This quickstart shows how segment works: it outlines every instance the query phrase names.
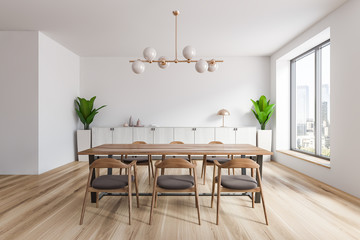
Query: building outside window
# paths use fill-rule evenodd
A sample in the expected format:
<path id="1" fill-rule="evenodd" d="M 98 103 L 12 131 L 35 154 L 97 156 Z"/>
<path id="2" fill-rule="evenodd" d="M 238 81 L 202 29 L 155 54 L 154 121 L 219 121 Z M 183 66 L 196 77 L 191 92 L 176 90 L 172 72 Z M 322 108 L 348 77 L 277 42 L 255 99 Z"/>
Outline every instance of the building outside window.
<path id="1" fill-rule="evenodd" d="M 330 39 L 291 60 L 291 149 L 297 151 L 325 158 L 330 159 Z"/>

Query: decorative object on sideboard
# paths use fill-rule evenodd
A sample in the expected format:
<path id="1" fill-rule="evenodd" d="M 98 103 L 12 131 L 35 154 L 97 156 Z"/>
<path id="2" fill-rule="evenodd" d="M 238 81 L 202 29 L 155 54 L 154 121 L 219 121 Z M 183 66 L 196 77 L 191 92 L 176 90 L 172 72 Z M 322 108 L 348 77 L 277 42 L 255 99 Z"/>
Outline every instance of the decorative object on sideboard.
<path id="1" fill-rule="evenodd" d="M 95 116 L 101 108 L 106 107 L 106 105 L 104 105 L 96 109 L 95 107 L 94 109 L 94 102 L 96 98 L 96 95 L 89 100 L 84 99 L 86 98 L 82 98 L 78 97 L 75 101 L 76 105 L 75 110 L 80 120 L 84 125 L 84 129 L 87 130 L 89 129 L 89 126 L 92 122 Z"/>
<path id="2" fill-rule="evenodd" d="M 136 125 L 133 127 L 144 127 L 144 125 L 141 125 L 140 119 L 138 119 Z"/>
<path id="3" fill-rule="evenodd" d="M 266 125 L 270 119 L 273 113 L 275 108 L 275 104 L 270 104 L 270 100 L 267 100 L 265 96 L 263 96 L 265 95 L 261 96 L 259 100 L 255 101 L 251 99 L 253 103 L 255 111 L 252 108 L 252 111 L 259 122 L 261 126 L 261 130 L 257 130 L 257 146 L 264 149 L 271 151 L 272 145 L 272 130 L 265 130 L 266 126 Z M 266 161 L 270 161 L 270 156 L 264 156 L 263 160 Z"/>
<path id="4" fill-rule="evenodd" d="M 218 115 L 222 116 L 222 126 L 220 127 L 225 127 L 224 122 L 225 116 L 229 116 L 230 114 L 230 112 L 229 111 L 225 109 L 222 109 L 218 111 L 217 114 Z"/>
<path id="5" fill-rule="evenodd" d="M 129 124 L 128 123 L 124 123 L 123 126 L 124 127 L 129 127 Z"/>
<path id="6" fill-rule="evenodd" d="M 132 116 L 130 116 L 128 125 L 129 127 L 133 127 L 133 125 Z"/>
<path id="7" fill-rule="evenodd" d="M 188 63 L 195 62 L 195 68 L 197 72 L 202 73 L 206 71 L 213 72 L 218 69 L 218 62 L 223 62 L 223 60 L 214 60 L 216 59 L 206 60 L 201 59 L 199 60 L 192 60 L 196 54 L 196 50 L 190 46 L 186 46 L 183 50 L 183 55 L 186 60 L 179 60 L 177 53 L 177 17 L 180 13 L 178 10 L 172 12 L 175 17 L 175 60 L 167 60 L 167 57 L 161 56 L 158 60 L 154 60 L 156 56 L 156 51 L 154 48 L 150 47 L 145 48 L 143 52 L 144 60 L 139 59 L 135 60 L 131 60 L 128 62 L 132 62 L 132 69 L 134 73 L 139 74 L 143 73 L 145 69 L 144 62 L 150 63 L 157 62 L 160 68 L 164 69 L 169 66 L 170 62 L 175 63 Z"/>

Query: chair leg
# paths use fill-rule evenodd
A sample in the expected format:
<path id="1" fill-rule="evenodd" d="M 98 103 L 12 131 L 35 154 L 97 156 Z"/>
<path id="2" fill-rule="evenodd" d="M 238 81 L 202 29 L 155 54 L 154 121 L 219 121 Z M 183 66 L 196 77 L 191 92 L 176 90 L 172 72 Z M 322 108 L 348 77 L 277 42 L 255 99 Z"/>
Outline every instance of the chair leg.
<path id="1" fill-rule="evenodd" d="M 150 168 L 151 168 L 149 164 L 148 166 L 148 174 L 149 186 L 151 183 L 151 177 Z"/>
<path id="2" fill-rule="evenodd" d="M 137 177 L 135 177 L 135 186 L 136 196 L 137 204 L 137 208 L 139 208 L 139 197 L 138 184 Z"/>
<path id="3" fill-rule="evenodd" d="M 220 175 L 220 173 L 218 176 L 217 189 L 218 187 L 217 192 L 217 209 L 216 224 L 217 226 L 219 223 L 219 213 L 220 203 L 221 187 L 220 189 L 221 183 L 221 179 L 219 179 Z"/>
<path id="4" fill-rule="evenodd" d="M 191 168 L 189 168 L 189 174 L 191 177 L 192 173 Z"/>
<path id="5" fill-rule="evenodd" d="M 235 168 L 233 168 L 233 175 L 235 175 Z"/>
<path id="6" fill-rule="evenodd" d="M 201 225 L 200 210 L 199 204 L 199 200 L 198 197 L 199 199 L 197 187 L 195 187 L 195 195 L 196 205 L 198 216 L 198 221 L 199 225 Z"/>
<path id="7" fill-rule="evenodd" d="M 131 186 L 132 188 L 131 184 L 132 186 L 131 182 L 129 182 L 128 189 L 128 197 L 129 213 L 129 225 L 131 225 L 131 219 L 132 215 L 131 217 L 132 213 L 131 215 L 132 211 L 132 195 Z"/>
<path id="8" fill-rule="evenodd" d="M 203 185 L 205 185 L 206 177 L 206 170 L 207 164 L 205 164 L 204 167 L 204 172 L 203 181 Z"/>
<path id="9" fill-rule="evenodd" d="M 83 221 L 86 205 L 86 200 L 88 193 L 87 189 L 88 190 L 86 187 L 85 195 L 84 197 L 82 209 L 80 221 L 80 225 L 84 224 L 83 223 Z"/>
<path id="10" fill-rule="evenodd" d="M 262 187 L 261 179 L 259 170 L 257 167 L 256 172 L 257 170 L 257 175 L 259 176 L 258 180 L 260 189 L 260 194 L 262 201 L 262 202 L 264 213 L 266 224 L 267 225 L 268 225 L 268 221 L 266 211 L 265 203 L 263 194 Z"/>
<path id="11" fill-rule="evenodd" d="M 254 208 L 254 194 L 255 196 L 254 192 L 250 193 L 252 194 L 252 208 Z"/>
<path id="12" fill-rule="evenodd" d="M 152 156 L 150 154 L 149 157 L 149 161 L 150 159 L 149 163 L 151 167 L 152 177 L 154 178 L 155 177 L 154 173 L 154 169 L 152 160 Z"/>
<path id="13" fill-rule="evenodd" d="M 153 210 L 155 202 L 156 192 L 156 183 L 158 174 L 158 170 L 156 167 L 155 174 L 155 175 L 153 187 L 153 192 L 152 196 L 151 209 L 150 214 L 149 225 L 151 225 L 152 220 Z"/>
<path id="14" fill-rule="evenodd" d="M 212 190 L 211 204 L 211 208 L 213 208 L 213 204 L 215 189 L 215 165 L 213 171 L 213 175 Z"/>
<path id="15" fill-rule="evenodd" d="M 85 211 L 86 205 L 86 200 L 88 193 L 88 189 L 90 185 L 91 177 L 93 173 L 94 169 L 92 167 L 88 176 L 88 181 L 87 181 L 85 193 L 83 203 L 81 215 L 80 221 L 80 225 L 82 225 Z"/>
<path id="16" fill-rule="evenodd" d="M 120 175 L 122 175 L 122 168 L 120 168 Z"/>
<path id="17" fill-rule="evenodd" d="M 228 169 L 228 175 L 230 175 L 231 174 L 230 169 L 229 167 Z"/>

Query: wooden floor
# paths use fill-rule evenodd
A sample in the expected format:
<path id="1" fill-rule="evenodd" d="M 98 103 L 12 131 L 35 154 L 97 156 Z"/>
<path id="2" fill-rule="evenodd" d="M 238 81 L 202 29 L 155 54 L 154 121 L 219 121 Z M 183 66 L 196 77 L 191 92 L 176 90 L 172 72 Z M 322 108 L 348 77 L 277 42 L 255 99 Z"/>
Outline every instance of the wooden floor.
<path id="1" fill-rule="evenodd" d="M 276 163 L 265 163 L 263 185 L 269 220 L 269 226 L 265 226 L 263 211 L 260 204 L 256 204 L 255 209 L 251 209 L 251 200 L 247 197 L 222 196 L 220 226 L 215 225 L 216 215 L 216 208 L 210 208 L 210 197 L 200 196 L 202 226 L 197 225 L 197 216 L 194 197 L 189 196 L 183 197 L 159 197 L 158 207 L 154 211 L 153 225 L 148 225 L 151 197 L 140 197 L 140 208 L 133 207 L 133 225 L 128 225 L 127 197 L 105 197 L 101 199 L 99 209 L 88 201 L 83 226 L 79 225 L 80 212 L 88 170 L 86 162 L 75 162 L 38 176 L 0 176 L 0 239 L 158 239 L 303 239 L 360 239 L 360 200 L 350 196 L 289 169 Z M 147 182 L 147 169 L 139 166 L 140 186 L 140 191 L 150 193 L 151 189 Z M 212 176 L 211 167 L 208 167 L 206 185 L 199 184 L 200 192 L 210 192 L 210 183 Z M 197 172 L 200 173 L 200 165 Z"/>

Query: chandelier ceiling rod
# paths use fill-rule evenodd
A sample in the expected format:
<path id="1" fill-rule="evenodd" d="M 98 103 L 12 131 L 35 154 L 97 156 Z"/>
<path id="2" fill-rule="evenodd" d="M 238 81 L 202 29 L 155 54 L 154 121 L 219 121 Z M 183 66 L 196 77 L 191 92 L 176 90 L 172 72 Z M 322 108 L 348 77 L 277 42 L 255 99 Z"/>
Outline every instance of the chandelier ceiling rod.
<path id="1" fill-rule="evenodd" d="M 205 72 L 207 70 L 210 72 L 214 72 L 218 67 L 218 62 L 225 62 L 222 60 L 214 60 L 216 59 L 206 60 L 201 59 L 199 60 L 190 60 L 196 55 L 196 50 L 190 46 L 186 46 L 183 51 L 183 55 L 188 60 L 179 60 L 177 52 L 177 16 L 181 13 L 177 10 L 172 12 L 175 17 L 175 60 L 168 60 L 164 57 L 160 57 L 159 60 L 154 60 L 156 56 L 156 50 L 150 47 L 144 49 L 143 54 L 145 59 L 131 60 L 128 62 L 133 63 L 132 68 L 135 73 L 139 74 L 143 72 L 145 68 L 144 62 L 151 63 L 155 62 L 158 63 L 160 68 L 164 69 L 168 67 L 170 63 L 184 63 L 182 62 L 190 63 L 194 62 L 196 63 L 195 67 L 198 72 L 201 73 Z"/>

